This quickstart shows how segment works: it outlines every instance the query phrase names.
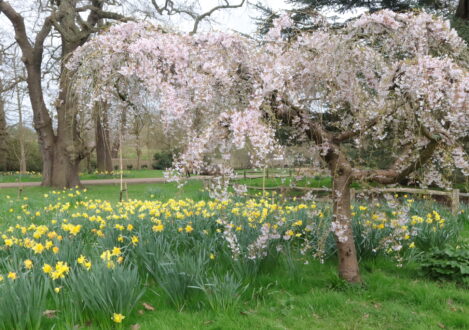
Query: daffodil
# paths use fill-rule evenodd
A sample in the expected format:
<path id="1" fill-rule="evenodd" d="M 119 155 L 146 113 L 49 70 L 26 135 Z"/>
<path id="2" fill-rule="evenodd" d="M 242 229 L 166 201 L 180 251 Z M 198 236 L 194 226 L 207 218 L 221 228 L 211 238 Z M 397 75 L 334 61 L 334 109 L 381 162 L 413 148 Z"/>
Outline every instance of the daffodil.
<path id="1" fill-rule="evenodd" d="M 113 316 L 111 317 L 112 321 L 114 321 L 116 323 L 122 323 L 122 322 L 125 318 L 125 316 L 119 313 L 113 313 Z"/>

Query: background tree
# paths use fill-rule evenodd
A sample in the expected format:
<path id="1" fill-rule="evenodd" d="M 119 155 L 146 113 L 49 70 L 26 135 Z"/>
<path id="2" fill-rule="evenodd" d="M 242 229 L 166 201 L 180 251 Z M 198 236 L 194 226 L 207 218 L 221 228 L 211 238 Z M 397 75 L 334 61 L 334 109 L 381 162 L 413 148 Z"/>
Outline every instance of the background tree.
<path id="1" fill-rule="evenodd" d="M 60 187 L 72 187 L 80 184 L 78 173 L 80 160 L 84 158 L 88 150 L 83 146 L 77 126 L 77 112 L 73 100 L 73 95 L 69 94 L 67 69 L 61 64 L 59 78 L 59 92 L 55 104 L 55 108 L 57 115 L 57 129 L 55 130 L 52 118 L 45 101 L 42 76 L 45 42 L 50 36 L 54 28 L 58 33 L 60 39 L 61 59 L 65 58 L 78 47 L 84 44 L 91 34 L 97 31 L 96 26 L 101 19 L 125 19 L 121 15 L 103 10 L 108 1 L 102 0 L 90 0 L 85 3 L 72 0 L 48 1 L 43 8 L 47 8 L 51 11 L 43 20 L 37 31 L 29 31 L 25 23 L 25 18 L 6 1 L 0 0 L 0 12 L 6 16 L 14 28 L 16 41 L 22 52 L 22 60 L 26 68 L 28 89 L 29 95 L 34 116 L 33 117 L 34 127 L 37 132 L 43 158 L 43 175 L 42 184 Z M 83 20 L 82 15 L 87 13 L 87 18 Z"/>
<path id="2" fill-rule="evenodd" d="M 3 95 L 4 93 L 4 85 L 2 77 L 0 77 L 0 171 L 5 171 L 6 169 L 7 135 L 8 137 L 7 128 L 6 118 L 5 111 L 5 103 Z M 3 63 L 3 51 L 0 55 L 0 67 Z"/>
<path id="3" fill-rule="evenodd" d="M 445 17 L 451 19 L 452 25 L 458 32 L 463 39 L 469 42 L 469 5 L 468 0 L 451 0 L 447 1 L 433 0 L 420 0 L 416 1 L 410 0 L 375 0 L 369 1 L 357 0 L 287 0 L 287 3 L 293 7 L 290 11 L 291 17 L 298 29 L 309 30 L 318 28 L 317 16 L 319 12 L 326 10 L 342 14 L 348 14 L 352 17 L 357 17 L 356 10 L 372 12 L 384 9 L 388 9 L 399 12 L 410 11 L 417 9 L 422 9 Z M 269 6 L 259 2 L 254 5 L 260 13 L 257 23 L 261 34 L 265 34 L 272 26 L 274 20 L 278 18 L 280 14 L 271 9 Z"/>

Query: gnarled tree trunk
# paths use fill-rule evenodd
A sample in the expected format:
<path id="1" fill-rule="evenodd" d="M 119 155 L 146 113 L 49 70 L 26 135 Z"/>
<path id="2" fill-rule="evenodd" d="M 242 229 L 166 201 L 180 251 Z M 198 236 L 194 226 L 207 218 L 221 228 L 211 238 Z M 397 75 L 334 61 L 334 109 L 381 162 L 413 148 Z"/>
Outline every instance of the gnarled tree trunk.
<path id="1" fill-rule="evenodd" d="M 50 171 L 50 185 L 56 187 L 64 187 L 69 188 L 81 186 L 79 175 L 79 165 L 81 160 L 85 157 L 82 143 L 79 138 L 77 115 L 77 110 L 75 106 L 74 97 L 69 88 L 70 81 L 69 77 L 70 71 L 62 64 L 59 84 L 60 90 L 57 105 L 57 130 L 52 149 L 52 159 L 44 159 L 44 162 L 52 162 L 52 167 L 47 166 Z M 64 58 L 80 45 L 67 42 L 63 37 L 62 42 L 62 52 Z"/>

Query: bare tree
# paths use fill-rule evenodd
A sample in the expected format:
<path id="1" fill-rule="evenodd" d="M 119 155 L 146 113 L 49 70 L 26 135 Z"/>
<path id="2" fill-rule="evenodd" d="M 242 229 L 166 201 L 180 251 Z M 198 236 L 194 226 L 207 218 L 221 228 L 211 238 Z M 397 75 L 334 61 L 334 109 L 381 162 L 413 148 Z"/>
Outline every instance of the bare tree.
<path id="1" fill-rule="evenodd" d="M 47 2 L 47 9 L 51 12 L 44 20 L 37 33 L 33 36 L 29 33 L 25 24 L 25 18 L 6 1 L 0 0 L 0 12 L 6 15 L 15 30 L 15 39 L 22 52 L 22 60 L 26 68 L 28 90 L 33 112 L 33 123 L 39 137 L 39 142 L 43 158 L 43 178 L 42 185 L 61 187 L 69 187 L 80 185 L 79 174 L 79 164 L 89 151 L 85 146 L 77 128 L 77 112 L 73 100 L 74 96 L 69 91 L 69 73 L 65 66 L 63 60 L 60 65 L 59 94 L 55 104 L 55 109 L 57 116 L 57 129 L 54 130 L 53 121 L 45 101 L 42 78 L 42 67 L 44 59 L 44 52 L 45 42 L 54 28 L 60 35 L 61 58 L 65 59 L 78 47 L 84 44 L 92 34 L 98 30 L 97 24 L 101 19 L 127 20 L 122 15 L 104 10 L 105 5 L 111 2 L 106 0 L 91 0 L 78 2 L 74 0 L 52 0 Z M 87 18 L 82 18 L 85 13 Z"/>
<path id="2" fill-rule="evenodd" d="M 6 78 L 8 73 L 2 71 L 2 76 L 0 79 L 0 170 L 6 170 L 7 155 L 8 151 L 7 144 L 8 135 L 7 124 L 5 94 L 15 89 L 19 88 L 18 84 L 24 80 L 23 76 L 18 74 L 14 67 L 14 72 L 13 77 Z M 8 58 L 12 57 L 8 52 L 12 45 L 11 45 L 7 47 L 1 47 L 0 52 L 0 65 L 4 64 Z M 12 58 L 13 62 L 13 67 L 15 64 L 15 58 Z"/>

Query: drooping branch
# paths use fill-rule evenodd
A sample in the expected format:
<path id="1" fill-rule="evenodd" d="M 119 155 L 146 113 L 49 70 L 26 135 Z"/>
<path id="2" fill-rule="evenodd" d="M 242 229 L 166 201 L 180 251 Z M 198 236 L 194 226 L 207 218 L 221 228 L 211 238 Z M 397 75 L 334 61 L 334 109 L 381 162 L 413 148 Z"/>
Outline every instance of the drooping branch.
<path id="1" fill-rule="evenodd" d="M 357 180 L 385 184 L 391 184 L 398 183 L 404 179 L 410 174 L 423 167 L 432 157 L 439 144 L 437 140 L 431 140 L 419 153 L 417 158 L 399 169 L 399 164 L 402 164 L 403 160 L 398 158 L 389 169 L 383 170 L 367 170 L 353 169 L 353 178 Z"/>
<path id="2" fill-rule="evenodd" d="M 322 159 L 326 162 L 333 173 L 335 173 L 341 167 L 344 171 L 351 172 L 352 170 L 352 166 L 347 157 L 340 147 L 340 143 L 336 142 L 334 133 L 330 132 L 320 123 L 307 118 L 307 112 L 306 110 L 294 105 L 287 100 L 283 99 L 281 102 L 290 109 L 294 111 L 296 116 L 300 117 L 304 121 L 306 121 L 307 129 L 305 132 L 309 139 L 319 146 L 325 148 L 325 151 L 321 155 Z M 286 125 L 290 119 L 290 114 L 284 113 L 279 117 Z"/>
<path id="3" fill-rule="evenodd" d="M 334 135 L 333 140 L 336 143 L 340 143 L 348 140 L 352 138 L 360 135 L 377 124 L 381 119 L 380 117 L 375 117 L 375 118 L 369 121 L 362 129 L 358 130 L 352 130 L 344 132 L 339 133 Z"/>

